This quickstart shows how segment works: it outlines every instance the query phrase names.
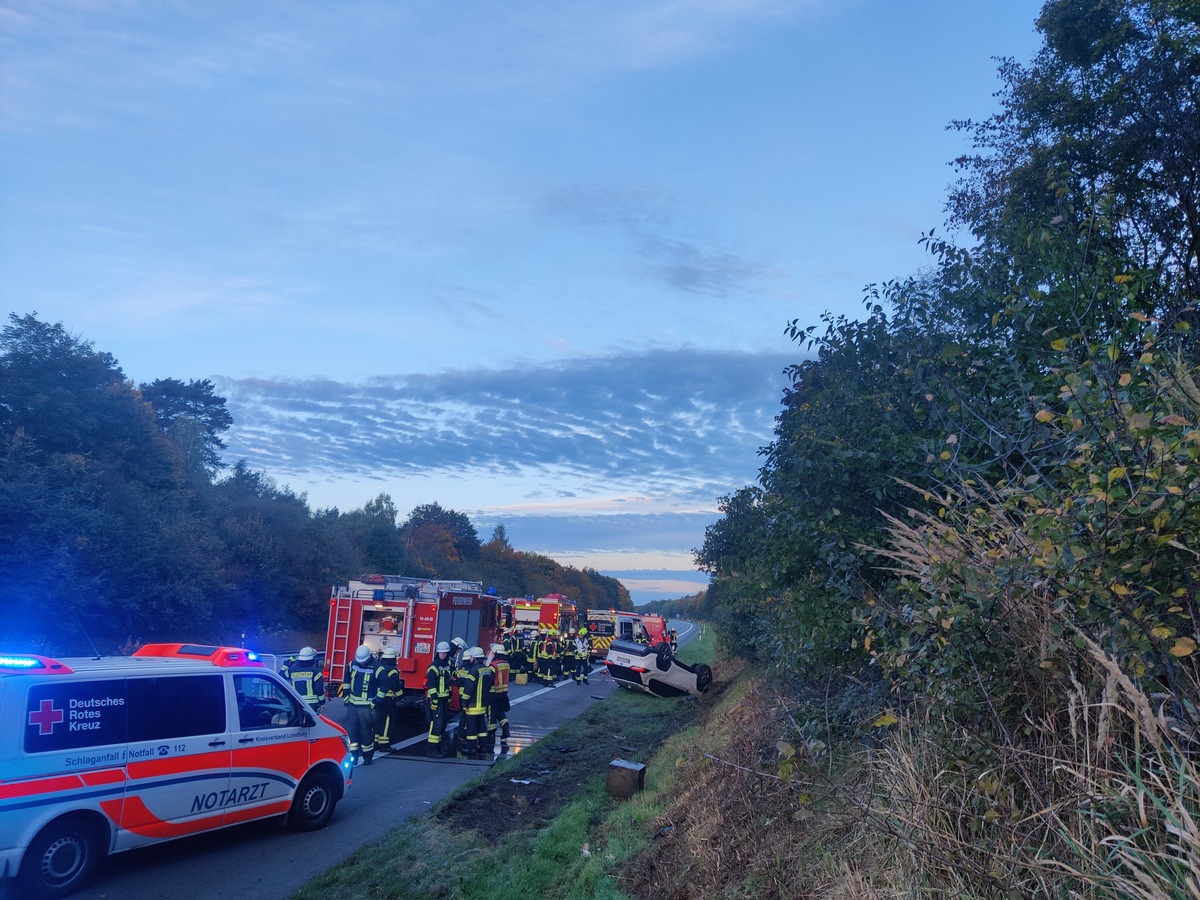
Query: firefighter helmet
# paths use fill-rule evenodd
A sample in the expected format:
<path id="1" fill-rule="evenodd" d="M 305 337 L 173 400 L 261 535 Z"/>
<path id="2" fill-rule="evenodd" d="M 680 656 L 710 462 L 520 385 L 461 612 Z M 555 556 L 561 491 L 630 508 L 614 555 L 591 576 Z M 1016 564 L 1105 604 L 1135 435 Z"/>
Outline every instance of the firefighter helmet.
<path id="1" fill-rule="evenodd" d="M 398 651 L 396 647 L 392 646 L 389 646 L 384 648 L 381 655 L 385 659 L 396 659 L 398 656 Z"/>
<path id="2" fill-rule="evenodd" d="M 468 649 L 468 645 L 464 639 L 456 636 L 452 639 L 450 643 L 461 651 L 464 651 Z"/>
<path id="3" fill-rule="evenodd" d="M 505 650 L 502 644 L 494 643 L 490 645 L 490 650 L 493 654 L 500 653 L 504 653 Z"/>
<path id="4" fill-rule="evenodd" d="M 298 655 L 298 659 L 301 661 L 311 661 L 315 659 L 315 651 L 313 647 L 306 646 L 301 649 Z"/>
<path id="5" fill-rule="evenodd" d="M 365 662 L 371 657 L 371 649 L 365 644 L 359 646 L 355 654 L 355 661 L 361 663 Z"/>
<path id="6" fill-rule="evenodd" d="M 482 659 L 484 656 L 484 652 L 480 646 L 474 646 L 469 649 L 468 653 L 475 659 Z"/>
<path id="7" fill-rule="evenodd" d="M 449 653 L 451 649 L 449 644 L 444 641 L 437 643 L 435 650 L 438 653 Z"/>
<path id="8" fill-rule="evenodd" d="M 476 648 L 467 648 L 462 653 L 462 658 L 463 662 L 473 661 L 476 657 Z"/>

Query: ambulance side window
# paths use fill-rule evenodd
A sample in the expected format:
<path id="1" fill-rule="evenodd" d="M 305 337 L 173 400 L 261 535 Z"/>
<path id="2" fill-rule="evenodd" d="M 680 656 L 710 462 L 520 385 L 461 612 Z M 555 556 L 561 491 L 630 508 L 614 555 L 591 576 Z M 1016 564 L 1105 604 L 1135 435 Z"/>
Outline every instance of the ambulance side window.
<path id="1" fill-rule="evenodd" d="M 27 753 L 34 753 L 126 744 L 126 679 L 118 677 L 86 681 L 65 681 L 55 678 L 43 683 L 31 685 L 26 700 L 23 747 Z M 97 754 L 97 762 L 112 762 Z"/>
<path id="2" fill-rule="evenodd" d="M 269 676 L 257 675 L 236 675 L 234 680 L 238 706 L 239 723 L 241 731 L 275 727 L 298 727 L 309 718 L 294 697 L 281 685 Z"/>
<path id="3" fill-rule="evenodd" d="M 132 742 L 160 740 L 190 736 L 220 734 L 226 730 L 225 700 L 223 678 L 218 674 L 209 675 L 127 678 L 128 716 L 128 740 Z"/>

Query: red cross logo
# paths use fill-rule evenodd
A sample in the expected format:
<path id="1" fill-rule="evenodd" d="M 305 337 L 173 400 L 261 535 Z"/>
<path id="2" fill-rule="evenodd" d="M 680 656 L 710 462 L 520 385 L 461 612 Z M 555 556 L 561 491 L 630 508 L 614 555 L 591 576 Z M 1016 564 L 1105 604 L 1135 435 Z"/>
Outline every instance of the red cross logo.
<path id="1" fill-rule="evenodd" d="M 53 706 L 53 700 L 43 699 L 40 703 L 39 711 L 29 713 L 29 725 L 37 725 L 39 729 L 39 735 L 51 734 L 55 725 L 65 721 L 65 714 L 63 710 L 57 709 Z"/>

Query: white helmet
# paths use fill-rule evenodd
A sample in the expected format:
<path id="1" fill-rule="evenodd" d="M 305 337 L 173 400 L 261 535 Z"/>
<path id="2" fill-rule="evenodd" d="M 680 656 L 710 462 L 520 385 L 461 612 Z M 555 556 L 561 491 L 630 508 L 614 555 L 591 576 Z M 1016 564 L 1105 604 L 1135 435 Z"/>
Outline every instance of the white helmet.
<path id="1" fill-rule="evenodd" d="M 398 651 L 396 647 L 392 646 L 389 646 L 384 648 L 381 655 L 385 659 L 396 659 L 398 656 Z"/>
<path id="2" fill-rule="evenodd" d="M 505 651 L 503 645 L 498 643 L 494 643 L 490 645 L 490 652 L 494 654 L 499 653 L 504 653 Z"/>
<path id="3" fill-rule="evenodd" d="M 484 656 L 484 652 L 481 647 L 475 646 L 470 648 L 467 652 L 475 659 L 482 659 Z"/>
<path id="4" fill-rule="evenodd" d="M 371 649 L 365 644 L 359 646 L 355 654 L 355 661 L 360 663 L 365 662 L 371 657 Z"/>
<path id="5" fill-rule="evenodd" d="M 440 642 L 436 645 L 435 652 L 440 653 L 449 653 L 451 649 L 449 644 L 444 641 Z"/>
<path id="6" fill-rule="evenodd" d="M 463 662 L 471 661 L 475 659 L 476 648 L 469 648 L 464 650 L 462 654 L 462 658 Z"/>
<path id="7" fill-rule="evenodd" d="M 467 650 L 468 646 L 464 639 L 456 636 L 449 642 L 461 651 Z"/>
<path id="8" fill-rule="evenodd" d="M 304 661 L 310 661 L 315 659 L 315 649 L 309 646 L 306 646 L 300 650 L 298 657 L 299 660 Z"/>

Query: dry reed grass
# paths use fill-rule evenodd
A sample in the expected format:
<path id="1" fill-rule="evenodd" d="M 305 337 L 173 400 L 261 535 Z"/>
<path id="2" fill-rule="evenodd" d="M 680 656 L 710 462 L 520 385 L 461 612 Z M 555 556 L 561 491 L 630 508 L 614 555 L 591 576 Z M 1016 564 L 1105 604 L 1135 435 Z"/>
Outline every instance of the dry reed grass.
<path id="1" fill-rule="evenodd" d="M 964 492 L 944 499 L 984 527 L 956 527 L 954 518 L 915 513 L 909 522 L 892 519 L 888 556 L 896 573 L 915 582 L 932 600 L 986 595 L 989 583 L 995 584 L 989 635 L 1008 661 L 1005 684 L 980 677 L 978 687 L 1004 697 L 1002 702 L 984 694 L 990 714 L 959 724 L 953 704 L 918 699 L 868 766 L 874 788 L 868 816 L 876 828 L 901 843 L 929 889 L 967 896 L 1095 896 L 1200 899 L 1200 738 L 1195 727 L 1200 691 L 1194 666 L 1184 661 L 1170 693 L 1156 694 L 1073 619 L 1071 603 L 1061 603 L 1061 587 L 1037 581 L 1036 569 L 1026 566 L 1027 578 L 1013 578 L 1034 552 L 1017 519 L 1005 512 L 997 497 Z M 1065 634 L 1074 652 L 1047 652 L 1053 633 L 1060 648 Z M 1189 712 L 1178 719 L 1169 710 Z"/>

